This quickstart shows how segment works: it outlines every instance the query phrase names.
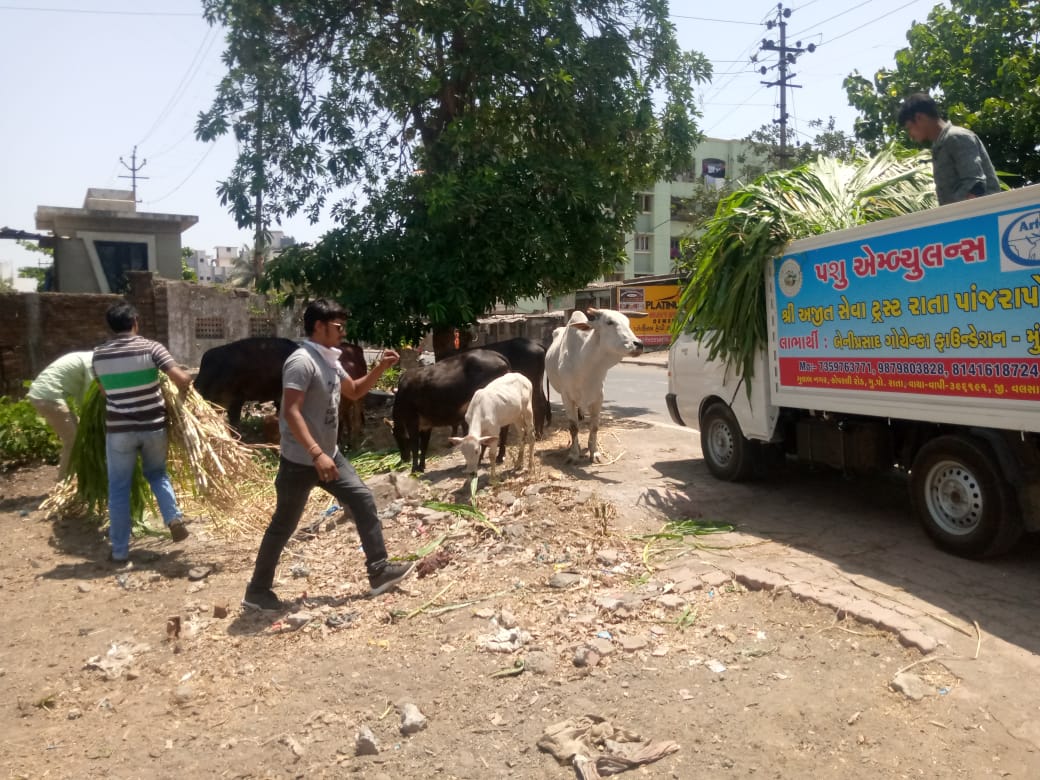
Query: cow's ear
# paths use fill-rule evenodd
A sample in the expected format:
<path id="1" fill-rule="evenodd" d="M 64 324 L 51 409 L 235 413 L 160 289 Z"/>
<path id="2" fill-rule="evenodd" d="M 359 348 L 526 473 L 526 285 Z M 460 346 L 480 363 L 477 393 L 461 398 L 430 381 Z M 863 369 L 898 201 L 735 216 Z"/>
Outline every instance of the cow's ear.
<path id="1" fill-rule="evenodd" d="M 600 314 L 600 310 L 593 307 L 588 307 L 586 314 L 587 318 L 591 321 L 597 318 Z"/>
<path id="2" fill-rule="evenodd" d="M 480 437 L 479 442 L 482 446 L 490 446 L 497 441 L 498 436 L 484 436 Z"/>
<path id="3" fill-rule="evenodd" d="M 383 417 L 383 422 L 386 426 L 392 430 L 393 430 L 393 424 L 391 420 L 387 418 Z"/>
<path id="4" fill-rule="evenodd" d="M 576 322 L 570 324 L 570 327 L 585 331 L 591 330 L 593 327 L 586 322 Z"/>
<path id="5" fill-rule="evenodd" d="M 462 443 L 464 439 L 461 437 L 449 437 L 449 441 L 453 446 L 457 446 Z"/>

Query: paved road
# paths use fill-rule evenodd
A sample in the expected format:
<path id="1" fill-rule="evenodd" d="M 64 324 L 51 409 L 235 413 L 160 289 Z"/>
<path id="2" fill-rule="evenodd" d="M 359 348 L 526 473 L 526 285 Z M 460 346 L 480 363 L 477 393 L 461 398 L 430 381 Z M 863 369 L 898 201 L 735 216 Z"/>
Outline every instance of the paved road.
<path id="1" fill-rule="evenodd" d="M 667 391 L 667 373 L 665 363 L 648 361 L 637 363 L 626 360 L 609 370 L 605 381 L 604 404 L 605 411 L 615 416 L 642 420 L 658 426 L 670 427 L 683 431 L 691 432 L 672 423 L 665 404 L 665 395 Z"/>

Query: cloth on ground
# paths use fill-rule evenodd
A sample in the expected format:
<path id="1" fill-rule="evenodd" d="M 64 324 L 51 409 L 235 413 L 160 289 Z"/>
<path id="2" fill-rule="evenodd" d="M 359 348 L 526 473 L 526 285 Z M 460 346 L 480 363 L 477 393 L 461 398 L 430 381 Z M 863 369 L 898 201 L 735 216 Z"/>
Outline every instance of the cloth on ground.
<path id="1" fill-rule="evenodd" d="M 539 749 L 552 755 L 560 762 L 572 764 L 579 780 L 595 780 L 654 762 L 679 750 L 679 745 L 671 741 L 650 741 L 624 728 L 615 726 L 603 717 L 591 714 L 555 723 L 546 727 L 537 744 Z"/>

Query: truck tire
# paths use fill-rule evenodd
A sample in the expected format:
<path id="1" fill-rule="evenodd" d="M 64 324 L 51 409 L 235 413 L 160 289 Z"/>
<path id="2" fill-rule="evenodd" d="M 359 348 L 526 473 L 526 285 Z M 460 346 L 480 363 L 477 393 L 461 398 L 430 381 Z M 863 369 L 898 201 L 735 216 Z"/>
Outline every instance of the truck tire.
<path id="1" fill-rule="evenodd" d="M 708 469 L 716 478 L 726 481 L 737 482 L 744 481 L 756 475 L 758 468 L 758 452 L 757 443 L 750 441 L 743 436 L 740 426 L 730 408 L 724 402 L 714 402 L 705 410 L 700 419 L 701 449 Z"/>
<path id="2" fill-rule="evenodd" d="M 977 438 L 957 435 L 947 435 L 933 439 L 922 447 L 913 461 L 910 477 L 911 496 L 915 511 L 925 531 L 941 549 L 961 557 L 980 558 L 998 555 L 1007 551 L 1018 541 L 1023 532 L 1023 525 L 1013 488 L 1000 473 L 997 459 L 987 443 Z"/>

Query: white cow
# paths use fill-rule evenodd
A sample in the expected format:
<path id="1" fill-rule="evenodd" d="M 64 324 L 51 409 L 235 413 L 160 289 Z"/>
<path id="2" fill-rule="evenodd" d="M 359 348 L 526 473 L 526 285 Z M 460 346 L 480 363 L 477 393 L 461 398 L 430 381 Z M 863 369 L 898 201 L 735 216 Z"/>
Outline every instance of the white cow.
<path id="1" fill-rule="evenodd" d="M 556 328 L 546 356 L 546 374 L 550 383 L 562 397 L 569 423 L 571 445 L 567 463 L 579 461 L 581 453 L 578 442 L 578 427 L 579 411 L 583 411 L 589 418 L 589 459 L 595 463 L 601 460 L 597 448 L 599 417 L 603 401 L 603 386 L 607 371 L 627 356 L 635 357 L 643 353 L 643 344 L 633 333 L 626 315 L 616 311 L 590 308 L 587 316 L 578 310 L 573 313 L 566 327 Z M 643 313 L 631 313 L 627 316 L 647 316 Z"/>
<path id="2" fill-rule="evenodd" d="M 474 393 L 466 412 L 467 434 L 463 437 L 452 437 L 452 443 L 458 445 L 465 459 L 465 465 L 467 473 L 476 474 L 479 466 L 479 459 L 484 447 L 494 450 L 500 435 L 505 436 L 507 426 L 513 426 L 519 431 L 520 439 L 516 468 L 522 471 L 524 467 L 524 451 L 526 446 L 529 450 L 528 462 L 533 465 L 534 439 L 533 387 L 530 380 L 521 373 L 511 372 L 495 379 Z M 495 479 L 496 456 L 492 453 L 490 469 L 491 479 Z"/>

